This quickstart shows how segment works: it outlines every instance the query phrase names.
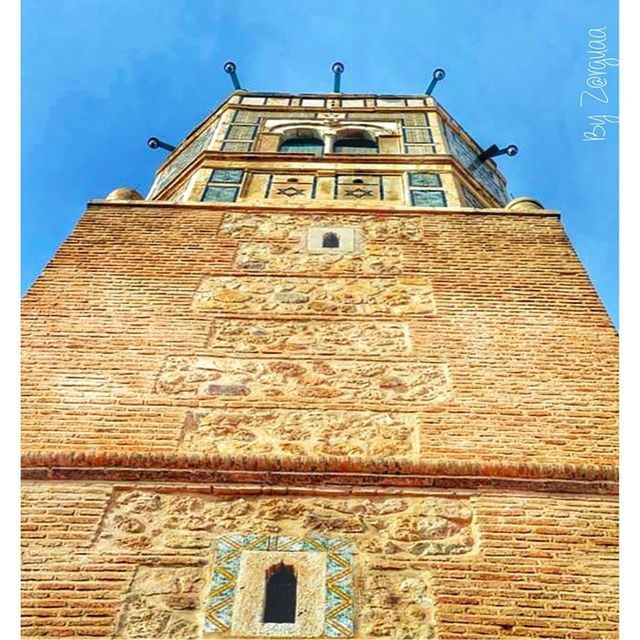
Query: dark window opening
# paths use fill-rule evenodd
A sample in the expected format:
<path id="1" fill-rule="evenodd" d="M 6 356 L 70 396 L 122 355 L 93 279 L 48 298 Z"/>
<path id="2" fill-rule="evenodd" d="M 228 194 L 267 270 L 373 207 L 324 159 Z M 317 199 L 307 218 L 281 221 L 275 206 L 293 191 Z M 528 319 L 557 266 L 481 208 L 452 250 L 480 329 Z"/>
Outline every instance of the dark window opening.
<path id="1" fill-rule="evenodd" d="M 296 614 L 296 602 L 297 580 L 293 566 L 286 565 L 282 561 L 269 569 L 266 574 L 266 589 L 265 606 L 263 618 L 263 623 L 294 623 Z"/>
<path id="2" fill-rule="evenodd" d="M 290 153 L 305 153 L 319 155 L 323 154 L 324 146 L 323 141 L 317 138 L 309 137 L 294 137 L 286 140 L 281 143 L 278 150 L 279 152 Z"/>
<path id="3" fill-rule="evenodd" d="M 378 153 L 378 145 L 376 141 L 359 136 L 346 136 L 337 140 L 334 144 L 333 151 L 335 153 L 348 154 L 361 154 Z"/>
<path id="4" fill-rule="evenodd" d="M 358 178 L 353 180 L 353 184 L 364 184 L 364 180 Z"/>
<path id="5" fill-rule="evenodd" d="M 322 244 L 322 248 L 339 248 L 340 244 L 339 238 L 337 234 L 332 232 L 328 232 L 323 235 Z"/>
<path id="6" fill-rule="evenodd" d="M 297 183 L 298 181 L 298 179 L 296 178 L 291 178 L 287 179 L 287 182 L 292 183 Z"/>

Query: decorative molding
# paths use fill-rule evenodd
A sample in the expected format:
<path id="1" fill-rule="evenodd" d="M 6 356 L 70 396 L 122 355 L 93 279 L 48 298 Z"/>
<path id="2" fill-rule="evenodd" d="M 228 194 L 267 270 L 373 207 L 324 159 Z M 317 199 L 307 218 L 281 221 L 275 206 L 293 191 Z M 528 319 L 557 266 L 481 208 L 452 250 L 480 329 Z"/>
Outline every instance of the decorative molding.
<path id="1" fill-rule="evenodd" d="M 484 488 L 566 492 L 617 494 L 619 470 L 611 465 L 540 464 L 527 462 L 413 461 L 400 458 L 370 459 L 342 456 L 327 458 L 307 456 L 226 456 L 188 453 L 88 452 L 33 452 L 22 454 L 22 477 L 26 480 L 118 480 L 183 482 L 298 485 L 304 483 L 315 486 L 329 483 L 343 486 L 376 485 L 383 487 L 400 487 L 455 488 L 469 490 Z"/>

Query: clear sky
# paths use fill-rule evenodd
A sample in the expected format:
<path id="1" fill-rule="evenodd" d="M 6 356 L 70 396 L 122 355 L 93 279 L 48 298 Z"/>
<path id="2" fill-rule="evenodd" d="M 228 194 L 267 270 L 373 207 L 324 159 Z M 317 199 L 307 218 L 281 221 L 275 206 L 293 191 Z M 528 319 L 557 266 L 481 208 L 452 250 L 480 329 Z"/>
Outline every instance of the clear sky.
<path id="1" fill-rule="evenodd" d="M 590 52 L 606 47 L 608 58 L 618 58 L 617 2 L 608 0 L 400 0 L 120 0 L 22 0 L 22 290 L 28 288 L 75 225 L 90 199 L 101 198 L 117 186 L 133 186 L 145 194 L 164 152 L 147 149 L 145 140 L 153 134 L 175 145 L 233 89 L 221 64 L 234 59 L 244 88 L 259 91 L 312 92 L 332 90 L 331 63 L 340 59 L 347 66 L 341 83 L 344 93 L 423 93 L 435 67 L 444 67 L 448 75 L 433 94 L 481 146 L 518 144 L 520 155 L 497 160 L 513 196 L 528 195 L 561 212 L 565 228 L 614 322 L 618 322 L 618 125 L 605 122 L 606 139 L 584 142 L 582 133 L 589 130 L 589 116 L 618 115 L 618 68 L 607 65 L 604 91 L 588 87 Z M 589 47 L 589 30 L 606 28 L 596 45 Z"/>

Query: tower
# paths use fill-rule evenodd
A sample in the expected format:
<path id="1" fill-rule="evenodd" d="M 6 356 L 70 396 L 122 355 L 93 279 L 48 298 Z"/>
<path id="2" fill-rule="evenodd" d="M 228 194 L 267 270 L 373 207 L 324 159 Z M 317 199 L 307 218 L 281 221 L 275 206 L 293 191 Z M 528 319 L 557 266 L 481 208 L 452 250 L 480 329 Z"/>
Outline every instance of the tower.
<path id="1" fill-rule="evenodd" d="M 492 156 L 507 149 L 482 149 L 431 95 L 388 96 L 340 94 L 338 69 L 334 93 L 297 95 L 235 91 L 176 147 L 170 147 L 146 199 L 131 189 L 116 189 L 104 200 L 91 201 L 78 225 L 25 298 L 23 308 L 23 632 L 25 636 L 148 638 L 558 638 L 617 638 L 616 543 L 617 524 L 616 335 L 554 211 L 529 198 L 512 198 Z"/>

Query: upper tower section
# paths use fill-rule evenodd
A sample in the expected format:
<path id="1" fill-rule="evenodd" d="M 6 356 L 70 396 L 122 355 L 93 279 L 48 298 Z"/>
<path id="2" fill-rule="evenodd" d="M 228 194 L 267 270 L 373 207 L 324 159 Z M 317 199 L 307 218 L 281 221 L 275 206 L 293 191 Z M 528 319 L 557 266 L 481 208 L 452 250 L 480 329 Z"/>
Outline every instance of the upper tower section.
<path id="1" fill-rule="evenodd" d="M 230 203 L 286 206 L 299 206 L 329 208 L 398 208 L 503 208 L 509 199 L 505 180 L 492 159 L 432 97 L 424 95 L 373 95 L 333 93 L 312 94 L 256 93 L 239 90 L 233 93 L 171 152 L 159 168 L 147 199 L 185 202 Z M 511 156 L 516 147 L 510 147 L 508 152 Z"/>

